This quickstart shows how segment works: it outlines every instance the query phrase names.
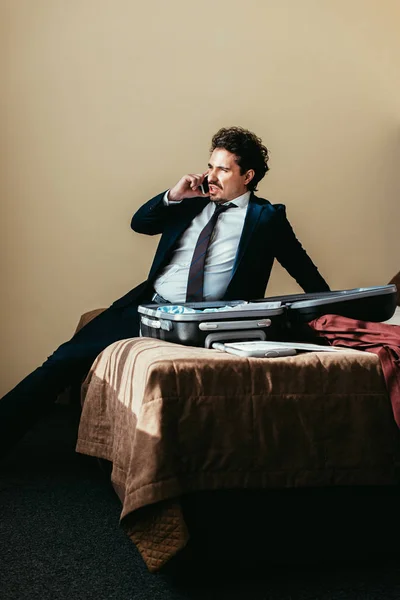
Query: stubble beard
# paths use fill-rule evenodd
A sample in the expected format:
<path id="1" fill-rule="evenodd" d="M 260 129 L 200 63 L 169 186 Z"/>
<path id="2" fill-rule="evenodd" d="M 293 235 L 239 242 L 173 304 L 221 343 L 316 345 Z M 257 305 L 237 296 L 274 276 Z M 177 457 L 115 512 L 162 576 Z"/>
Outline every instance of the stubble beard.
<path id="1" fill-rule="evenodd" d="M 217 197 L 213 198 L 214 197 L 210 196 L 210 201 L 214 203 L 215 204 L 222 204 L 227 202 L 228 200 L 225 198 L 221 198 Z"/>

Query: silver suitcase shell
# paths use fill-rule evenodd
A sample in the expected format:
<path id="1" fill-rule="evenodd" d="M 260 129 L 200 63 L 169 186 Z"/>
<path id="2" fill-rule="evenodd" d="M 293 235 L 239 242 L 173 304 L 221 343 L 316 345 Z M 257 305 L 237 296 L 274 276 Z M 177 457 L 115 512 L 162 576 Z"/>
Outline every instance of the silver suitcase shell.
<path id="1" fill-rule="evenodd" d="M 224 312 L 208 312 L 173 314 L 161 312 L 159 304 L 151 304 L 141 305 L 137 308 L 141 318 L 140 327 L 141 336 L 154 338 L 185 345 L 211 347 L 215 341 L 234 341 L 278 339 L 285 324 L 285 308 L 281 306 L 274 308 L 261 308 L 258 303 L 246 303 L 246 310 L 235 309 Z M 183 306 L 200 310 L 207 308 L 220 308 L 227 305 L 233 307 L 246 302 L 241 300 L 233 301 L 204 302 L 183 304 Z"/>

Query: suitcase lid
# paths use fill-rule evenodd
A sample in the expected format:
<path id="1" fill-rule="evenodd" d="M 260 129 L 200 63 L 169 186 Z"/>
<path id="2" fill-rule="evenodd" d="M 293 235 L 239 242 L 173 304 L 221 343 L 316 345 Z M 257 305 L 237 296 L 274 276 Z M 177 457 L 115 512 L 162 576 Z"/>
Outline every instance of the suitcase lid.
<path id="1" fill-rule="evenodd" d="M 264 305 L 278 304 L 278 302 L 263 302 L 264 306 L 259 303 L 253 303 L 239 300 L 237 301 L 218 301 L 210 303 L 203 302 L 197 303 L 189 303 L 178 305 L 202 311 L 202 312 L 179 313 L 175 314 L 157 310 L 162 306 L 169 306 L 171 305 L 149 304 L 138 306 L 138 312 L 144 315 L 150 316 L 154 318 L 160 318 L 173 321 L 193 321 L 197 322 L 226 319 L 257 318 L 261 318 L 282 315 L 285 310 L 285 306 L 268 307 Z M 231 310 L 210 312 L 204 312 L 204 308 L 220 308 L 226 306 L 234 307 L 237 305 L 242 305 L 236 309 L 232 308 Z"/>
<path id="2" fill-rule="evenodd" d="M 329 292 L 318 298 L 315 297 L 293 302 L 288 306 L 289 310 L 294 310 L 303 308 L 307 308 L 332 304 L 340 302 L 345 302 L 364 299 L 379 296 L 392 295 L 397 293 L 396 285 L 390 284 L 388 285 L 363 288 L 356 288 L 352 289 Z"/>

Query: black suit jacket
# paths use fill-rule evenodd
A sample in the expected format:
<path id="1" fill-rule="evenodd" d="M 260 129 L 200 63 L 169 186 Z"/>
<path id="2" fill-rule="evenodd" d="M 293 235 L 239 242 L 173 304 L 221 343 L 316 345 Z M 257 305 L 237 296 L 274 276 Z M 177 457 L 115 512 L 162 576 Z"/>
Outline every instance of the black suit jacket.
<path id="1" fill-rule="evenodd" d="M 296 237 L 286 215 L 285 206 L 281 204 L 272 205 L 269 201 L 251 194 L 243 228 L 230 280 L 223 300 L 241 299 L 246 300 L 263 298 L 265 293 L 275 257 L 280 263 L 306 292 L 318 292 L 329 291 L 329 287 Z M 183 200 L 181 203 L 165 206 L 163 202 L 164 191 L 142 206 L 132 218 L 131 226 L 134 231 L 150 235 L 162 234 L 149 274 L 148 279 L 115 302 L 112 306 L 121 306 L 143 301 L 153 288 L 153 283 L 159 273 L 169 262 L 177 240 L 187 228 L 195 216 L 200 213 L 209 201 L 206 197 Z"/>

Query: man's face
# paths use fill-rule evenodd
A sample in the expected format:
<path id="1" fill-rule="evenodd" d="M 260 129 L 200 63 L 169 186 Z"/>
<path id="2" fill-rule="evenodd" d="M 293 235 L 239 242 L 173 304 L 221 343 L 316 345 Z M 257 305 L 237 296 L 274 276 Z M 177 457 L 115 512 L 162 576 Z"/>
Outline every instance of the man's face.
<path id="1" fill-rule="evenodd" d="M 247 192 L 247 185 L 255 174 L 251 169 L 242 175 L 240 168 L 235 159 L 235 155 L 224 149 L 220 148 L 216 148 L 211 155 L 208 167 L 208 177 L 210 196 L 210 200 L 216 203 L 221 203 L 228 202 Z"/>

